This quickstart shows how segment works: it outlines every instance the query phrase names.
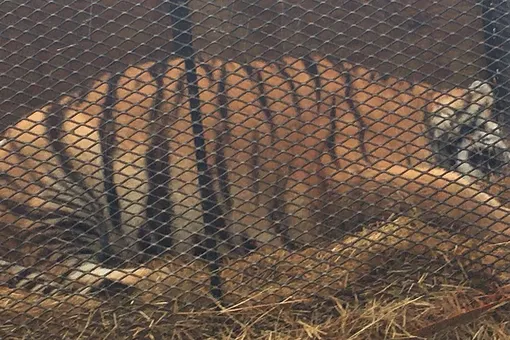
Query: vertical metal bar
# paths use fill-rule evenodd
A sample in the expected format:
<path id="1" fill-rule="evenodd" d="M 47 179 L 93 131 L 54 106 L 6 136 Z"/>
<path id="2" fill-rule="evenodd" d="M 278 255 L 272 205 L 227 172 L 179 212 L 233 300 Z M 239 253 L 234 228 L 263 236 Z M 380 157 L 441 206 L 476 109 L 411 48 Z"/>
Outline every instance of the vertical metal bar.
<path id="1" fill-rule="evenodd" d="M 510 64 L 510 16 L 508 0 L 481 0 L 480 5 L 482 9 L 483 27 L 485 38 L 485 57 L 487 61 L 487 69 L 489 73 L 489 81 L 495 84 L 495 89 L 496 102 L 495 107 L 497 116 L 499 121 L 506 125 L 510 125 L 510 116 L 506 111 L 510 104 L 509 92 L 510 80 L 510 72 L 509 68 Z"/>
<path id="2" fill-rule="evenodd" d="M 216 237 L 221 231 L 225 229 L 225 222 L 212 185 L 212 178 L 205 159 L 206 157 L 204 131 L 200 109 L 199 89 L 198 88 L 196 68 L 194 60 L 194 52 L 192 44 L 192 23 L 189 17 L 190 13 L 187 0 L 175 0 L 170 2 L 170 13 L 172 25 L 173 39 L 175 55 L 185 59 L 186 77 L 191 110 L 192 128 L 194 136 L 195 152 L 197 162 L 198 178 L 199 187 L 203 212 L 204 228 L 206 236 L 203 244 L 206 250 L 204 257 L 208 261 L 211 274 L 211 293 L 215 298 L 220 299 L 222 295 L 221 288 L 221 279 L 219 273 L 221 263 L 221 259 L 217 247 Z"/>

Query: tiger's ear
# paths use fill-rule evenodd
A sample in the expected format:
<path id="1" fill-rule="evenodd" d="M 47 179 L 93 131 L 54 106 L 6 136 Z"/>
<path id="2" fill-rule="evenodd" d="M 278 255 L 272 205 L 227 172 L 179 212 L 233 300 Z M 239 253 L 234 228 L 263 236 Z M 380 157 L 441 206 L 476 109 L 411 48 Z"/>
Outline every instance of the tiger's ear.
<path id="1" fill-rule="evenodd" d="M 479 80 L 475 80 L 469 87 L 470 90 L 473 90 L 480 93 L 480 94 L 491 95 L 492 95 L 492 88 L 490 84 Z"/>
<path id="2" fill-rule="evenodd" d="M 494 102 L 494 97 L 493 90 L 490 84 L 477 80 L 469 86 L 469 90 L 465 97 L 467 104 L 466 110 L 470 115 L 479 116 L 485 118 L 489 118 L 490 114 L 490 108 Z"/>
<path id="3" fill-rule="evenodd" d="M 494 95 L 492 87 L 489 83 L 483 82 L 476 79 L 469 87 L 469 93 L 467 94 L 471 96 L 468 101 L 473 102 L 477 102 L 481 105 L 487 106 L 491 106 L 493 104 L 494 98 L 493 100 Z"/>

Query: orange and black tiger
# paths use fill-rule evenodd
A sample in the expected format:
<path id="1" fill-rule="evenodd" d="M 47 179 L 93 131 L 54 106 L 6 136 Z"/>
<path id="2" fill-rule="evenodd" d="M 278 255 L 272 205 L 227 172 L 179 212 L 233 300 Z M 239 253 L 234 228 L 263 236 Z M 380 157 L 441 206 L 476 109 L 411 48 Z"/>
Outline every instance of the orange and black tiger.
<path id="1" fill-rule="evenodd" d="M 213 59 L 196 63 L 199 109 L 203 128 L 205 162 L 210 179 L 209 194 L 216 217 L 224 223 L 214 233 L 220 252 L 234 256 L 264 246 L 298 248 L 312 244 L 323 235 L 345 231 L 352 224 L 419 207 L 425 220 L 436 219 L 462 227 L 474 237 L 488 237 L 492 242 L 510 241 L 510 215 L 497 199 L 479 190 L 472 181 L 500 171 L 510 158 L 500 127 L 491 117 L 492 94 L 490 85 L 476 81 L 468 88 L 454 88 L 444 93 L 425 83 L 415 84 L 346 63 L 315 55 L 300 59 L 288 57 L 273 62 L 257 61 L 242 63 Z M 126 261 L 133 263 L 164 252 L 199 255 L 208 250 L 204 242 L 213 233 L 204 231 L 204 208 L 196 156 L 194 123 L 190 116 L 190 98 L 184 59 L 174 58 L 164 63 L 147 63 L 131 66 L 119 74 L 100 74 L 88 88 L 67 95 L 33 113 L 7 129 L 0 150 L 0 222 L 2 226 L 2 268 L 17 275 L 9 284 L 37 289 L 45 285 L 33 282 L 35 268 L 69 268 L 59 275 L 87 284 L 99 285 L 102 278 L 123 281 L 113 269 Z"/>

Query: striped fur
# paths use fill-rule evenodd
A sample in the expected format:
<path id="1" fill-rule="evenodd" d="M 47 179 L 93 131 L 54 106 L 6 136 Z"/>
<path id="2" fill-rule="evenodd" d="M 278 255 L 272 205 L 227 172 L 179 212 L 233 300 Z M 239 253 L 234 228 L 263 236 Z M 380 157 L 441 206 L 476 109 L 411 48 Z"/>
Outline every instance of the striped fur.
<path id="1" fill-rule="evenodd" d="M 204 128 L 206 162 L 211 170 L 215 208 L 227 223 L 216 235 L 222 252 L 234 255 L 265 245 L 295 248 L 315 242 L 330 229 L 344 231 L 349 221 L 358 221 L 361 212 L 364 221 L 390 213 L 406 211 L 412 205 L 422 207 L 424 219 L 436 218 L 465 225 L 472 234 L 499 232 L 498 241 L 508 240 L 510 217 L 496 199 L 482 192 L 472 184 L 472 177 L 484 177 L 508 161 L 507 145 L 500 140 L 501 129 L 490 120 L 491 88 L 477 81 L 469 89 L 455 88 L 443 94 L 426 84 L 412 84 L 349 64 L 313 55 L 300 60 L 288 57 L 276 62 L 254 61 L 246 65 L 214 59 L 197 63 L 199 99 Z M 183 59 L 174 58 L 163 65 L 149 63 L 128 67 L 122 74 L 105 74 L 98 77 L 85 94 L 70 94 L 30 115 L 7 130 L 0 148 L 0 210 L 5 253 L 0 266 L 13 276 L 6 284 L 34 289 L 47 289 L 42 283 L 28 283 L 36 274 L 35 268 L 46 268 L 42 278 L 53 275 L 63 282 L 72 280 L 99 288 L 102 278 L 133 285 L 133 277 L 107 268 L 141 262 L 165 252 L 203 255 L 205 234 L 189 106 L 189 95 Z M 355 197 L 352 210 L 346 201 Z M 492 156 L 484 163 L 481 159 L 488 154 Z M 131 273 L 137 269 L 127 269 L 123 273 Z M 15 249 L 17 257 L 9 259 Z"/>

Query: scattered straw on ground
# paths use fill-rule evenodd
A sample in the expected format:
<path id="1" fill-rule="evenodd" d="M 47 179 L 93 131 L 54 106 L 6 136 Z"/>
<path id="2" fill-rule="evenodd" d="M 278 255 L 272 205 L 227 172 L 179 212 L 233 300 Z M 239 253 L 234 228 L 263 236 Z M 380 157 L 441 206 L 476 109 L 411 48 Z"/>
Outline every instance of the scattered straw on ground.
<path id="1" fill-rule="evenodd" d="M 295 253 L 266 249 L 240 260 L 227 263 L 221 273 L 226 307 L 210 308 L 214 303 L 208 294 L 209 277 L 205 264 L 198 262 L 154 261 L 152 268 L 161 267 L 159 272 L 142 280 L 127 293 L 109 298 L 66 295 L 44 297 L 4 288 L 0 288 L 0 339 L 40 339 L 44 338 L 99 339 L 308 339 L 419 339 L 418 335 L 436 339 L 510 339 L 510 310 L 504 295 L 488 295 L 507 280 L 510 256 L 479 247 L 473 241 L 450 235 L 406 218 L 399 218 L 393 222 L 382 224 L 374 230 L 366 230 L 323 249 L 309 249 Z"/>

